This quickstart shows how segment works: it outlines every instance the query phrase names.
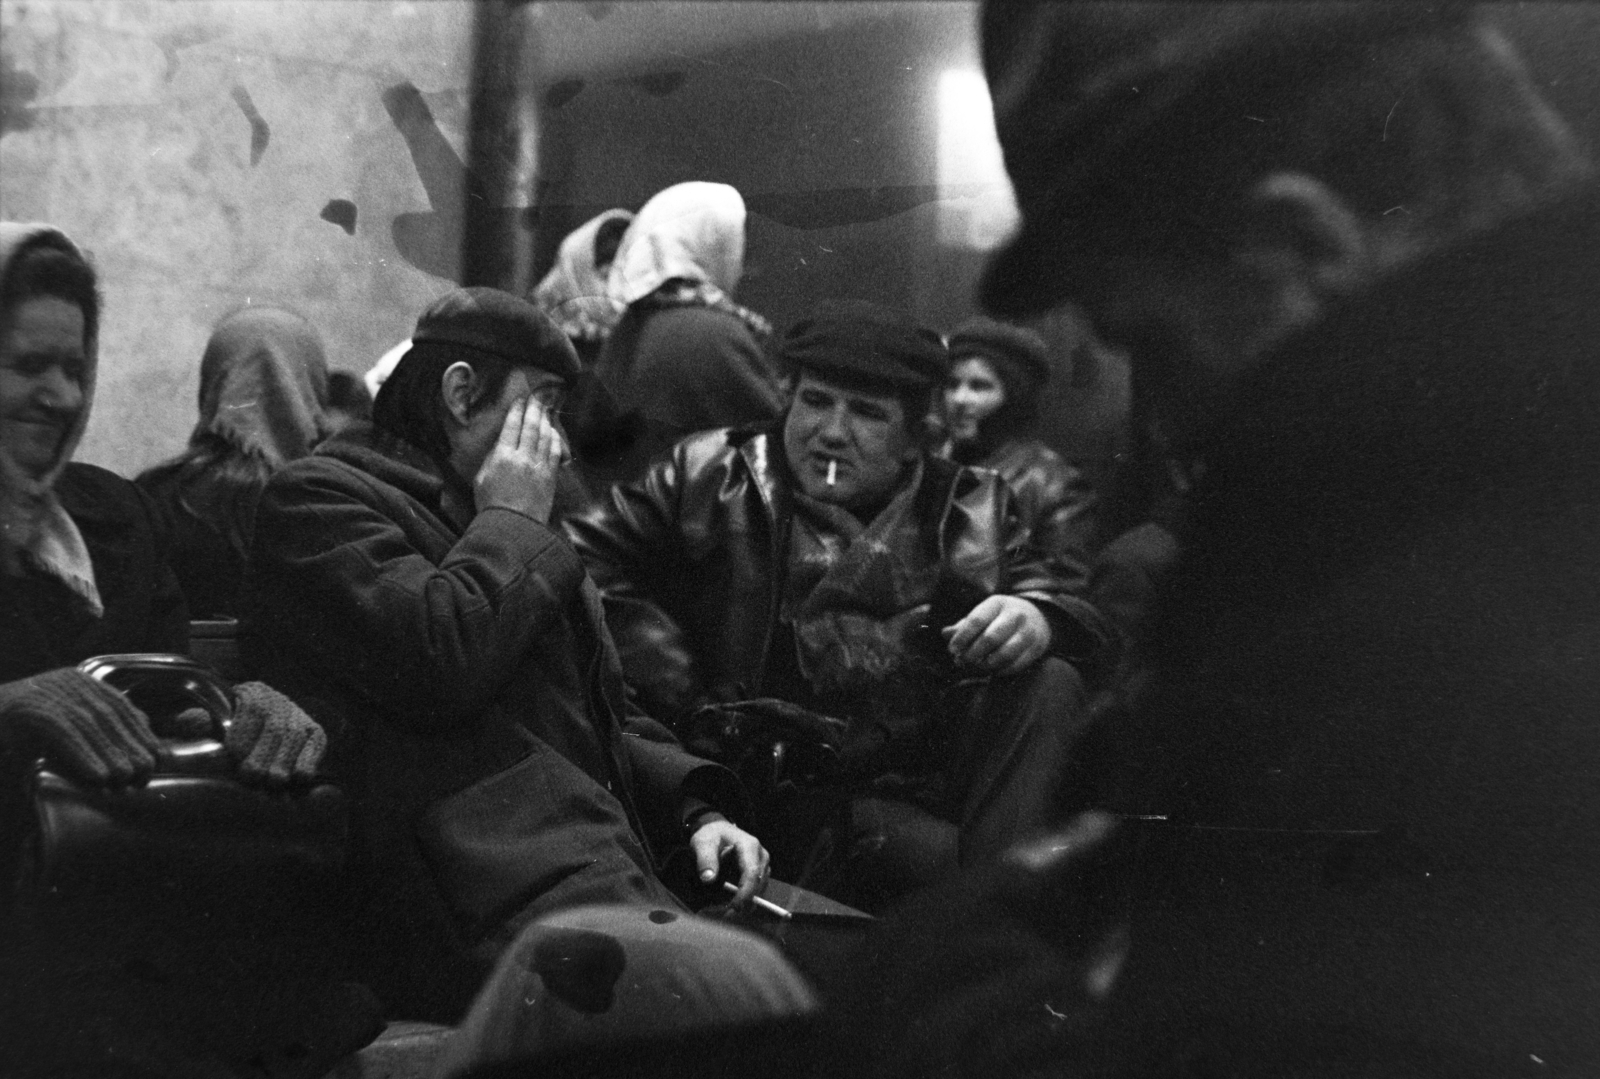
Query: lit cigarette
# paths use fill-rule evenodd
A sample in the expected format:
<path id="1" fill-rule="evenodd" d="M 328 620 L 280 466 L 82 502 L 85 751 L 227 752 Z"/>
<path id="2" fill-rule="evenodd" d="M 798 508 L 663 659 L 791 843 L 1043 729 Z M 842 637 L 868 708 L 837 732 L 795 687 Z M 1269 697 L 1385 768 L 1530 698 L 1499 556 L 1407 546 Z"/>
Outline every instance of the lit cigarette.
<path id="1" fill-rule="evenodd" d="M 791 912 L 759 896 L 752 896 L 750 901 L 758 907 L 778 917 L 791 920 L 793 916 Z M 737 893 L 738 887 L 730 881 L 724 881 L 722 886 L 728 893 Z"/>
<path id="2" fill-rule="evenodd" d="M 837 473 L 837 459 L 830 459 L 828 469 L 826 480 L 827 486 L 831 487 L 835 485 Z"/>

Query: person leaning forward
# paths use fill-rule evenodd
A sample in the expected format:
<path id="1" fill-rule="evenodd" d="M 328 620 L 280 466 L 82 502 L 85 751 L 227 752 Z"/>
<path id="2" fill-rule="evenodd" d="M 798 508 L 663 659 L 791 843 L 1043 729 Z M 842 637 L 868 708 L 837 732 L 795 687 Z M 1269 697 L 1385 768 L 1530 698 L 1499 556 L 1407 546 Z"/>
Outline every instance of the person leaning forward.
<path id="1" fill-rule="evenodd" d="M 1600 1075 L 1600 801 L 1593 796 L 1600 769 L 1600 385 L 1600 199 L 1593 160 L 1540 90 L 1562 76 L 1524 64 L 1504 27 L 1523 14 L 1501 5 L 1393 3 L 1083 4 L 1006 2 L 986 5 L 983 46 L 1000 139 L 1023 218 L 1018 236 L 989 268 L 983 299 L 994 312 L 1021 318 L 1068 298 L 1084 306 L 1106 337 L 1130 347 L 1135 394 L 1197 475 L 1177 537 L 1182 551 L 1149 612 L 1150 687 L 1124 729 L 1133 777 L 1127 809 L 1207 823 L 1186 832 L 1134 933 L 1121 999 L 1136 1043 L 1194 1031 L 1173 1072 L 1236 1075 Z"/>
<path id="2" fill-rule="evenodd" d="M 330 731 L 330 763 L 353 797 L 356 856 L 354 915 L 363 975 L 400 1015 L 454 1022 L 517 929 L 556 909 L 595 901 L 684 909 L 656 874 L 664 858 L 687 842 L 705 878 L 727 854 L 737 865 L 741 901 L 764 879 L 768 859 L 760 843 L 722 816 L 738 812 L 742 793 L 730 772 L 685 752 L 668 730 L 629 707 L 598 594 L 575 551 L 548 520 L 566 444 L 554 418 L 578 366 L 571 345 L 546 317 L 522 300 L 490 288 L 452 291 L 422 314 L 407 352 L 375 400 L 374 423 L 350 428 L 272 478 L 259 507 L 246 594 L 247 655 L 300 688 Z"/>
<path id="3" fill-rule="evenodd" d="M 866 906 L 945 874 L 962 860 L 996 854 L 1021 834 L 1056 820 L 1086 671 L 1092 678 L 1108 649 L 1103 619 L 1081 596 L 1082 562 L 1039 554 L 1027 546 L 1011 495 L 999 477 L 932 457 L 915 432 L 947 364 L 939 338 L 898 313 L 863 302 L 827 305 L 786 334 L 780 356 L 796 371 L 792 402 L 775 424 L 704 432 L 681 441 L 636 481 L 566 524 L 602 591 L 629 681 L 646 706 L 733 756 L 749 748 L 738 736 L 719 742 L 718 731 L 777 729 L 787 747 L 819 742 L 834 749 L 779 780 L 762 801 L 763 832 L 779 854 L 779 872 Z"/>

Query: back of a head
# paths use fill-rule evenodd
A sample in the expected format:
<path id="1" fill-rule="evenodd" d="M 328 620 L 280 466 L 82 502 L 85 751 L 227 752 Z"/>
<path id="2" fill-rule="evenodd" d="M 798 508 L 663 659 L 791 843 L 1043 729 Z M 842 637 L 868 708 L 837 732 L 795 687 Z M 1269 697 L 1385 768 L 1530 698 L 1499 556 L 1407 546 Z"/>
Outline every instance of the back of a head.
<path id="1" fill-rule="evenodd" d="M 1105 244 L 1108 229 L 1196 258 L 1211 258 L 1238 222 L 1249 187 L 1273 170 L 1301 171 L 1325 183 L 1345 199 L 1377 243 L 1380 264 L 1390 249 L 1404 256 L 1493 223 L 1507 211 L 1507 192 L 1567 183 L 1584 167 L 1570 132 L 1543 103 L 1510 47 L 1488 19 L 1469 4 L 1374 2 L 1117 4 L 1028 2 L 987 4 L 983 20 L 984 52 L 998 131 L 1024 223 L 1017 239 L 991 266 L 982 289 L 986 307 L 1012 317 L 1035 313 L 1071 292 L 1071 282 L 1093 270 L 1066 266 L 1080 235 Z"/>
<path id="2" fill-rule="evenodd" d="M 730 185 L 697 181 L 678 184 L 657 193 L 643 206 L 622 239 L 610 272 L 607 288 L 613 300 L 625 307 L 648 295 L 669 280 L 680 279 L 711 285 L 725 293 L 733 293 L 743 272 L 746 210 L 741 194 Z"/>
<path id="3" fill-rule="evenodd" d="M 408 350 L 384 382 L 373 403 L 373 422 L 378 429 L 419 447 L 441 462 L 449 457 L 450 448 L 440 412 L 441 378 L 450 365 L 460 362 L 470 365 L 476 375 L 474 404 L 496 397 L 516 367 L 540 368 L 558 376 L 569 385 L 579 376 L 579 362 L 571 342 L 545 314 L 523 299 L 495 288 L 473 287 L 454 290 L 434 302 L 419 319 Z"/>
<path id="4" fill-rule="evenodd" d="M 199 419 L 191 441 L 214 435 L 243 454 L 258 456 L 273 469 L 307 454 L 327 431 L 328 364 L 320 336 L 309 322 L 294 312 L 272 307 L 248 307 L 224 318 L 213 332 L 201 360 L 198 397 Z"/>

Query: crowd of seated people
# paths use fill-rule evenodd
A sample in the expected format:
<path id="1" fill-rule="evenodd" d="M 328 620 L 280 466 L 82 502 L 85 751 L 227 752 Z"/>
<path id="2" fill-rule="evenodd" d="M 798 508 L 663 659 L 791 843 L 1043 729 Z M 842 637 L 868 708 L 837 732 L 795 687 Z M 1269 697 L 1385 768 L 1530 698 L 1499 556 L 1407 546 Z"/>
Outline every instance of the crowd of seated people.
<path id="1" fill-rule="evenodd" d="M 385 359 L 368 420 L 328 421 L 327 366 L 313 328 L 287 312 L 253 308 L 220 323 L 201 365 L 200 419 L 186 453 L 136 482 L 71 460 L 93 399 L 100 306 L 92 268 L 57 229 L 7 224 L 0 233 L 0 661 L 0 871 L 14 875 L 26 808 L 13 795 L 40 755 L 92 786 L 137 786 L 165 764 L 169 731 L 74 664 L 103 652 L 184 652 L 189 613 L 237 615 L 247 669 L 227 747 L 242 782 L 281 788 L 328 778 L 349 796 L 348 860 L 339 905 L 350 977 L 375 991 L 387 1015 L 461 1026 L 438 1074 L 641 1074 L 1297 1074 L 1294 1049 L 1328 1035 L 1313 1013 L 1320 984 L 1360 996 L 1354 975 L 1296 980 L 1273 968 L 1234 1000 L 1243 1040 L 1163 1051 L 1168 1001 L 1147 985 L 1120 926 L 1112 817 L 1095 811 L 1088 696 L 1126 677 L 1135 644 L 1141 693 L 1121 699 L 1157 780 L 1214 809 L 1180 773 L 1248 749 L 1270 760 L 1316 716 L 1331 760 L 1362 737 L 1394 752 L 1313 792 L 1334 809 L 1412 797 L 1402 766 L 1432 783 L 1410 810 L 1476 886 L 1507 889 L 1505 866 L 1560 865 L 1565 896 L 1595 894 L 1592 868 L 1572 859 L 1595 830 L 1578 797 L 1593 700 L 1594 365 L 1565 351 L 1592 313 L 1557 302 L 1533 380 L 1491 346 L 1456 357 L 1475 378 L 1452 383 L 1410 315 L 1438 307 L 1486 340 L 1499 296 L 1542 302 L 1513 269 L 1538 250 L 1592 263 L 1592 175 L 1487 31 L 1464 8 L 1393 17 L 1339 4 L 1293 16 L 1337 45 L 1310 67 L 1233 80 L 1261 56 L 1299 55 L 1254 4 L 1212 22 L 1177 9 L 989 8 L 985 49 L 1025 227 L 987 278 L 988 307 L 1023 318 L 1072 297 L 1135 349 L 1148 486 L 1142 517 L 1099 553 L 1096 492 L 1032 434 L 1049 348 L 1023 326 L 981 317 L 942 335 L 901 311 L 863 302 L 825 302 L 779 334 L 732 300 L 743 258 L 743 199 L 726 185 L 686 183 L 582 225 L 528 300 L 490 288 L 452 289 L 421 312 L 410 338 Z M 1350 132 L 1315 125 L 1317 93 L 1370 106 L 1342 66 L 1367 53 L 1488 90 L 1480 111 L 1527 141 L 1426 226 L 1342 200 L 1359 154 L 1189 143 L 1205 114 L 1285 94 L 1335 147 Z M 262 1049 L 246 1036 L 205 1056 L 176 1028 L 132 1033 L 83 1002 L 0 914 L 0 1004 L 12 1018 L 0 1048 L 60 1074 L 249 1074 Z M 883 916 L 841 980 L 809 983 L 778 950 L 695 912 L 743 913 L 774 876 Z M 1098 98 L 1087 40 L 1174 83 L 1161 125 Z M 1541 735 L 1578 748 L 1528 797 L 1504 721 L 1481 702 L 1509 686 Z M 1262 918 L 1337 940 L 1339 925 L 1401 910 L 1383 896 L 1357 911 L 1284 893 Z M 1406 1014 L 1338 1059 L 1387 1075 L 1438 1031 Z M 1132 201 L 1096 149 L 1194 165 Z M 1239 227 L 1237 259 L 1178 228 L 1148 230 L 1146 204 Z M 1429 732 L 1486 752 L 1472 766 L 1494 812 L 1471 805 Z M 1469 427 L 1496 441 L 1469 471 L 1429 457 Z M 350 1013 L 322 1032 L 329 1054 L 371 1035 L 369 1018 Z M 1421 986 L 1400 950 L 1368 955 L 1386 986 Z M 1527 815 L 1565 798 L 1557 844 L 1528 840 Z M 1487 981 L 1464 979 L 1451 1030 L 1483 1017 Z M 1102 1025 L 1125 959 L 1145 994 Z M 1427 899 L 1451 927 L 1480 912 L 1443 885 Z M 1469 263 L 1497 276 L 1486 291 L 1457 278 Z M 1460 971 L 1465 937 L 1429 960 Z M 1464 261 L 1436 257 L 1466 243 L 1492 247 Z M 1450 812 L 1481 825 L 1472 852 Z M 1376 415 L 1384 453 L 1359 448 Z M 1200 58 L 1179 77 L 1158 56 Z M 1240 795 L 1279 809 L 1267 784 Z"/>
<path id="2" fill-rule="evenodd" d="M 579 231 L 587 253 L 608 221 L 617 256 L 602 317 L 562 326 L 529 302 L 492 289 L 455 290 L 427 309 L 381 384 L 368 421 L 330 419 L 327 362 L 315 329 L 291 311 L 249 307 L 220 322 L 200 363 L 199 418 L 185 453 L 130 482 L 70 460 L 92 396 L 99 303 L 90 266 L 58 231 L 6 226 L 6 659 L 1 697 L 12 764 L 43 754 L 92 783 L 137 784 L 161 768 L 171 731 L 71 665 L 95 653 L 186 652 L 189 615 L 240 618 L 243 667 L 264 680 L 239 687 L 240 708 L 272 719 L 233 725 L 256 740 L 228 746 L 248 783 L 333 779 L 351 798 L 350 864 L 344 904 L 351 976 L 376 990 L 390 1014 L 454 1023 L 518 932 L 553 912 L 599 903 L 677 914 L 720 902 L 740 909 L 768 878 L 771 842 L 790 878 L 876 908 L 1061 820 L 1076 707 L 1111 638 L 1085 599 L 1085 552 L 1067 542 L 1036 550 L 1002 479 L 942 459 L 926 425 L 950 365 L 942 338 L 899 313 L 867 304 L 824 305 L 768 354 L 758 343 L 766 324 L 728 299 L 743 248 L 738 194 L 718 185 L 679 185 L 630 217 L 610 214 Z M 696 367 L 700 346 L 716 337 L 717 366 L 758 390 L 759 406 L 692 395 L 698 414 L 639 428 L 668 450 L 644 474 L 593 499 L 562 500 L 575 466 L 561 422 L 566 396 L 586 373 L 572 338 L 586 338 L 591 363 L 635 403 L 619 373 L 660 381 Z M 709 518 L 673 514 L 735 481 L 740 490 Z M 789 747 L 792 766 L 767 783 L 750 757 Z M 721 589 L 723 606 L 695 611 L 682 598 Z M 114 1031 L 84 1053 L 113 1053 Z M 777 558 L 756 535 L 786 538 Z M 671 434 L 711 426 L 673 447 Z"/>

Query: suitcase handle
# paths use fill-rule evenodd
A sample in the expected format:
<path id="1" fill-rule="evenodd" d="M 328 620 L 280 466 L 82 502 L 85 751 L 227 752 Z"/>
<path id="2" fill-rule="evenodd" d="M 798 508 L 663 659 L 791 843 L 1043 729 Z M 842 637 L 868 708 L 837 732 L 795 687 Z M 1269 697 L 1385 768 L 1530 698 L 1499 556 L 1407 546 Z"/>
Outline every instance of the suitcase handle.
<path id="1" fill-rule="evenodd" d="M 169 694 L 178 695 L 205 710 L 211 722 L 211 737 L 189 740 L 168 740 L 169 766 L 162 771 L 184 773 L 213 773 L 230 769 L 233 764 L 224 749 L 237 701 L 233 688 L 212 668 L 187 656 L 157 653 L 129 653 L 97 656 L 84 660 L 77 668 L 81 673 L 118 691 L 137 705 L 140 692 L 153 688 Z"/>

